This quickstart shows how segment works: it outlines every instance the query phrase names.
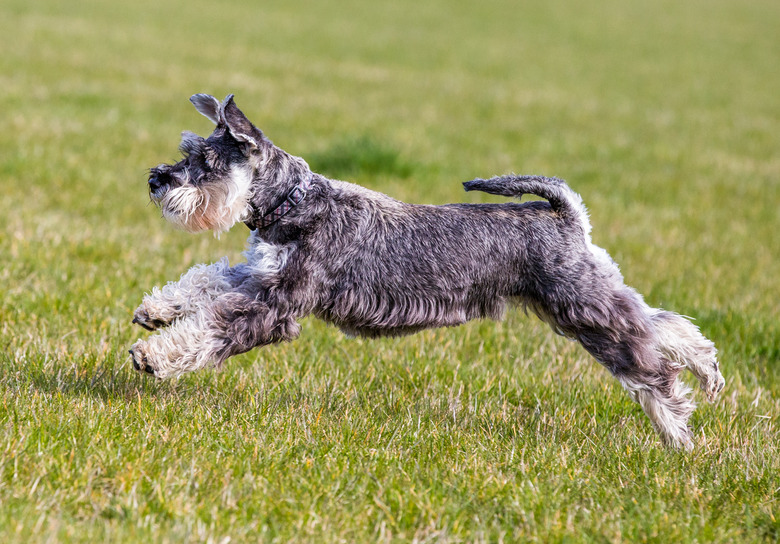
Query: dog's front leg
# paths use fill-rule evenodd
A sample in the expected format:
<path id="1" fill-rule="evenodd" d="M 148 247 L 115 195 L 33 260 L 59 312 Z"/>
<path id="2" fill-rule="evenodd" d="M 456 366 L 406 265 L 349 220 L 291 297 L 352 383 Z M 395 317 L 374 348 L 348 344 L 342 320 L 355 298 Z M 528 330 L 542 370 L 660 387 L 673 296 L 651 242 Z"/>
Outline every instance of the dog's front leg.
<path id="1" fill-rule="evenodd" d="M 287 310 L 280 311 L 279 307 L 265 292 L 255 296 L 233 291 L 217 296 L 211 303 L 203 306 L 192 315 L 174 322 L 170 327 L 144 341 L 137 341 L 130 350 L 135 370 L 148 373 L 160 378 L 168 378 L 209 366 L 220 366 L 228 357 L 246 352 L 255 347 L 294 339 L 301 330 L 293 314 Z"/>
<path id="2" fill-rule="evenodd" d="M 154 287 L 151 293 L 146 295 L 134 314 L 133 322 L 149 330 L 154 330 L 171 325 L 176 320 L 196 312 L 199 308 L 211 304 L 216 297 L 236 286 L 243 279 L 242 268 L 246 265 L 241 265 L 231 268 L 226 257 L 210 265 L 196 265 L 183 275 L 179 281 L 173 281 L 160 288 Z"/>

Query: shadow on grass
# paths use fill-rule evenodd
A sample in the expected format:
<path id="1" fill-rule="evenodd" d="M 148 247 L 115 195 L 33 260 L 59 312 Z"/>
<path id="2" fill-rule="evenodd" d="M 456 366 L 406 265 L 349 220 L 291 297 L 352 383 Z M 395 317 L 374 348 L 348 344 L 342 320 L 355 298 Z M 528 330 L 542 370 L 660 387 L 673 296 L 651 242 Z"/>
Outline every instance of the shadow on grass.
<path id="1" fill-rule="evenodd" d="M 37 353 L 15 353 L 0 352 L 0 383 L 8 391 L 24 394 L 33 390 L 48 394 L 61 394 L 69 397 L 88 396 L 107 400 L 127 402 L 137 401 L 138 397 L 152 396 L 156 398 L 176 397 L 180 395 L 179 387 L 173 388 L 161 382 L 139 375 L 133 371 L 128 361 L 124 361 L 118 353 L 103 357 L 87 354 L 81 357 L 67 356 L 53 356 Z"/>
<path id="2" fill-rule="evenodd" d="M 306 158 L 313 170 L 328 176 L 342 179 L 355 176 L 369 176 L 382 174 L 402 178 L 409 178 L 415 170 L 415 165 L 402 159 L 400 153 L 392 147 L 377 141 L 369 136 L 364 135 L 356 137 L 350 137 L 334 143 L 328 148 L 321 151 L 308 154 Z"/>

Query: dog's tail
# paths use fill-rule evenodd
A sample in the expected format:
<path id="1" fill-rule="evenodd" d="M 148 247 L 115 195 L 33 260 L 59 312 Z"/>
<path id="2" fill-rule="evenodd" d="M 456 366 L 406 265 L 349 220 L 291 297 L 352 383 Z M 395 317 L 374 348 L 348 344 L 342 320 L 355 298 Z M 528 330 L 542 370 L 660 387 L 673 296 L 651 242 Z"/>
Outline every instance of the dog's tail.
<path id="1" fill-rule="evenodd" d="M 569 219 L 580 219 L 588 215 L 580 196 L 576 193 L 561 179 L 538 176 L 524 176 L 509 175 L 505 176 L 498 176 L 488 179 L 476 179 L 463 183 L 466 191 L 479 190 L 490 194 L 520 198 L 525 194 L 532 194 L 548 200 L 553 210 L 560 215 Z"/>

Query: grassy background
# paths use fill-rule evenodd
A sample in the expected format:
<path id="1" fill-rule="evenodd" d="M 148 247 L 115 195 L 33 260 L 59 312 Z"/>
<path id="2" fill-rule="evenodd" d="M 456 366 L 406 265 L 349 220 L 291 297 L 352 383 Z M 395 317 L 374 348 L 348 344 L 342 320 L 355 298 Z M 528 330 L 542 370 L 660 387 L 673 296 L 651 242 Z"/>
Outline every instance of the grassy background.
<path id="1" fill-rule="evenodd" d="M 321 541 L 756 542 L 780 539 L 779 377 L 780 150 L 780 4 L 773 0 L 608 1 L 361 2 L 212 2 L 4 0 L 0 7 L 0 464 L 0 541 L 128 541 L 187 542 Z M 241 227 L 219 239 L 175 232 L 147 202 L 144 169 L 175 158 L 180 130 L 211 131 L 186 100 L 193 92 L 236 93 L 238 104 L 276 143 L 322 170 L 414 202 L 476 201 L 484 196 L 462 193 L 460 181 L 511 171 L 561 176 L 583 195 L 591 211 L 596 243 L 608 249 L 650 303 L 691 315 L 720 349 L 727 386 L 717 405 L 703 404 L 693 417 L 698 449 L 688 456 L 663 450 L 639 408 L 583 350 L 554 336 L 536 320 L 514 311 L 501 323 L 480 322 L 400 339 L 352 341 L 320 322 L 306 319 L 300 340 L 234 358 L 223 372 L 206 371 L 160 384 L 132 373 L 125 350 L 143 332 L 129 323 L 143 292 L 176 277 L 194 263 L 239 259 L 246 233 Z"/>

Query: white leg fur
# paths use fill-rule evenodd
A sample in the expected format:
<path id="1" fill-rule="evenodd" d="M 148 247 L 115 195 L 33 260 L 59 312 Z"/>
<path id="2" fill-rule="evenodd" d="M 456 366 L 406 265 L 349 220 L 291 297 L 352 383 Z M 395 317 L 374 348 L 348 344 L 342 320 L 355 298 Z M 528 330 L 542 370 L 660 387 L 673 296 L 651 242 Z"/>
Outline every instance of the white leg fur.
<path id="1" fill-rule="evenodd" d="M 226 277 L 230 268 L 227 257 L 211 265 L 196 265 L 183 275 L 179 281 L 166 284 L 162 289 L 154 287 L 151 293 L 145 296 L 141 304 L 134 314 L 134 321 L 149 329 L 155 329 L 172 323 L 177 319 L 190 314 L 207 305 L 220 294 L 232 288 Z"/>
<path id="2" fill-rule="evenodd" d="M 689 451 L 693 449 L 693 443 L 690 429 L 688 427 L 687 422 L 696 405 L 689 399 L 690 388 L 680 381 L 676 380 L 668 397 L 660 395 L 659 392 L 626 378 L 618 378 L 633 400 L 639 404 L 650 420 L 656 430 L 667 444 L 677 449 Z"/>
<path id="3" fill-rule="evenodd" d="M 663 356 L 685 367 L 699 380 L 701 388 L 712 402 L 725 385 L 725 380 L 719 370 L 716 355 L 717 351 L 713 343 L 701 334 L 700 329 L 683 316 L 670 312 L 658 310 L 654 310 L 651 317 L 656 329 L 657 347 Z"/>
<path id="4" fill-rule="evenodd" d="M 208 309 L 203 309 L 195 314 L 173 323 L 170 327 L 151 337 L 146 341 L 139 340 L 131 348 L 134 360 L 147 368 L 151 369 L 156 377 L 163 379 L 177 376 L 181 374 L 203 368 L 213 363 L 220 349 L 224 347 L 224 340 L 217 335 L 221 330 L 210 320 Z"/>

